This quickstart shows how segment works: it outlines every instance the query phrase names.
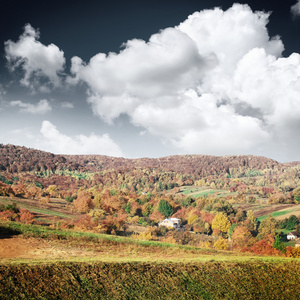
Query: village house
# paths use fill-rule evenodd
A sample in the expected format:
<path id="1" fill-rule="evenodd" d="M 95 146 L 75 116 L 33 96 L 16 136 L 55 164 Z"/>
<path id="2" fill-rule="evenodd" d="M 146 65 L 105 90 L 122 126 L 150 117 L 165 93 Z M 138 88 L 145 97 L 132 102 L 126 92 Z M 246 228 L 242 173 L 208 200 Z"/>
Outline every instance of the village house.
<path id="1" fill-rule="evenodd" d="M 295 248 L 300 247 L 300 239 L 299 238 L 295 240 L 294 248 L 295 246 Z"/>
<path id="2" fill-rule="evenodd" d="M 298 238 L 300 236 L 298 232 L 297 231 L 293 231 L 287 234 L 287 240 L 294 240 Z"/>
<path id="3" fill-rule="evenodd" d="M 164 220 L 160 222 L 159 222 L 158 226 L 164 226 L 169 228 L 172 227 L 170 228 L 180 229 L 180 219 L 174 218 L 168 218 Z"/>

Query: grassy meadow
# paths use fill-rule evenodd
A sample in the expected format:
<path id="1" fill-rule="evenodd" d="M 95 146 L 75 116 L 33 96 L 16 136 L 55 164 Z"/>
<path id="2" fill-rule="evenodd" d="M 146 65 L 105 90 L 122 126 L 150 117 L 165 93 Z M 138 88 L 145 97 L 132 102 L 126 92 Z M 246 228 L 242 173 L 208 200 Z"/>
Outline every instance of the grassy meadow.
<path id="1" fill-rule="evenodd" d="M 3 259 L 0 264 L 0 299 L 300 299 L 299 281 L 300 263 L 295 259 L 280 257 L 257 256 L 206 248 L 202 248 L 150 241 L 135 240 L 131 238 L 86 232 L 53 229 L 45 226 L 23 224 L 15 222 L 0 222 L 0 236 L 17 234 L 24 240 L 28 239 L 45 240 L 49 242 L 52 248 L 65 249 L 65 253 L 79 248 L 91 254 L 80 257 L 66 257 L 41 259 L 29 259 L 25 258 L 11 259 Z"/>

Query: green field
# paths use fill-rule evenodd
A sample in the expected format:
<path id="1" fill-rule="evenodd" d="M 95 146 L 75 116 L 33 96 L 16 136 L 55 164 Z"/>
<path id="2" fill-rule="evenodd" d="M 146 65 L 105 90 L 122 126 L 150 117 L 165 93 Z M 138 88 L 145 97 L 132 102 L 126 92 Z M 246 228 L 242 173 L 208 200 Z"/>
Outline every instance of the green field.
<path id="1" fill-rule="evenodd" d="M 258 218 L 256 219 L 260 222 L 266 218 L 267 218 L 268 215 L 270 215 L 275 218 L 279 216 L 280 216 L 291 213 L 292 212 L 294 211 L 292 210 L 288 210 L 284 211 L 276 211 L 270 214 L 265 215 Z"/>
<path id="2" fill-rule="evenodd" d="M 190 196 L 196 198 L 201 196 L 202 197 L 207 197 L 207 196 L 215 194 L 218 197 L 223 197 L 227 195 L 233 195 L 237 193 L 231 193 L 225 190 L 217 189 L 211 189 L 207 187 L 187 186 L 181 187 L 180 192 L 180 193 L 186 196 Z"/>
<path id="3" fill-rule="evenodd" d="M 14 202 L 16 203 L 19 208 L 27 209 L 28 210 L 33 213 L 41 214 L 51 216 L 59 217 L 60 218 L 71 219 L 74 217 L 71 215 L 56 211 L 53 210 L 53 208 L 48 208 L 50 209 L 38 207 L 35 205 L 31 205 L 23 202 L 21 198 L 16 198 L 12 199 L 7 197 L 0 197 L 0 204 L 6 205 L 11 204 Z"/>

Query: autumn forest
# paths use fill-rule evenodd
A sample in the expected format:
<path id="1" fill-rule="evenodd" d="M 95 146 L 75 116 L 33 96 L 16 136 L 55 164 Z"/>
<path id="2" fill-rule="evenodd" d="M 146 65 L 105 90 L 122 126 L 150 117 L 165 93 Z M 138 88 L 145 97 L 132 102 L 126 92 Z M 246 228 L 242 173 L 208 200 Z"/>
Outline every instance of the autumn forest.
<path id="1" fill-rule="evenodd" d="M 262 254 L 299 257 L 300 253 L 293 243 L 286 239 L 288 231 L 296 231 L 300 233 L 300 209 L 297 205 L 300 201 L 300 163 L 281 163 L 264 157 L 252 156 L 228 156 L 222 157 L 195 155 L 173 156 L 156 159 L 129 159 L 90 155 L 64 156 L 12 145 L 0 145 L 0 186 L 1 206 L 0 219 L 4 221 L 13 221 L 44 225 L 72 230 L 84 230 L 115 235 L 130 236 L 139 240 L 152 240 L 185 245 Z M 67 213 L 69 217 L 44 218 L 22 206 L 27 202 L 33 205 Z M 181 222 L 181 231 L 161 226 L 157 224 L 167 217 L 178 218 Z"/>

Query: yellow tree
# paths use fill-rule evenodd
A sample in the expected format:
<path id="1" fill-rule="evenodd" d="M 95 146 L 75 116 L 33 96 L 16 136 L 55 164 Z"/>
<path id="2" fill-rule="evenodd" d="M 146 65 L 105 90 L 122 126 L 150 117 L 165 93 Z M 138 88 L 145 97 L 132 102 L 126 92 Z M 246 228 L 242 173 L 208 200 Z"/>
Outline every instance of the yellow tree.
<path id="1" fill-rule="evenodd" d="M 47 189 L 46 188 L 46 192 L 51 196 L 49 197 L 56 198 L 58 195 L 58 187 L 55 185 L 49 185 Z"/>
<path id="2" fill-rule="evenodd" d="M 226 240 L 222 238 L 219 238 L 214 244 L 214 248 L 220 250 L 227 250 L 228 248 L 228 244 Z"/>
<path id="3" fill-rule="evenodd" d="M 270 214 L 268 217 L 263 220 L 260 224 L 259 229 L 258 227 L 259 235 L 260 237 L 265 238 L 270 235 L 270 236 L 274 237 L 276 233 L 276 228 L 277 222 Z"/>
<path id="4" fill-rule="evenodd" d="M 256 219 L 252 210 L 249 210 L 247 213 L 247 221 L 246 219 L 245 224 L 250 231 L 255 231 L 257 227 L 257 224 Z"/>
<path id="5" fill-rule="evenodd" d="M 215 217 L 212 222 L 212 228 L 213 230 L 216 229 L 221 232 L 223 236 L 226 236 L 230 228 L 231 224 L 228 218 L 225 213 L 219 212 Z"/>

